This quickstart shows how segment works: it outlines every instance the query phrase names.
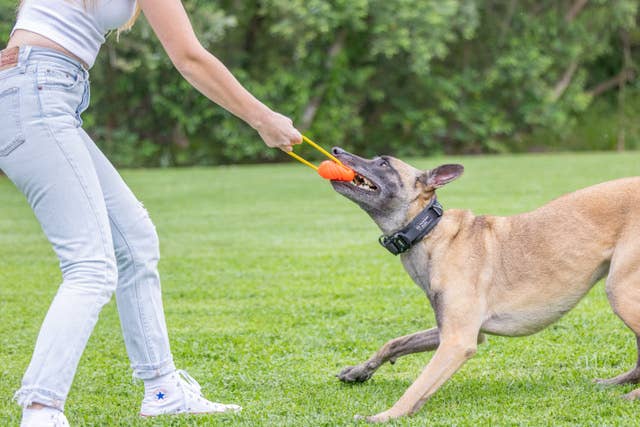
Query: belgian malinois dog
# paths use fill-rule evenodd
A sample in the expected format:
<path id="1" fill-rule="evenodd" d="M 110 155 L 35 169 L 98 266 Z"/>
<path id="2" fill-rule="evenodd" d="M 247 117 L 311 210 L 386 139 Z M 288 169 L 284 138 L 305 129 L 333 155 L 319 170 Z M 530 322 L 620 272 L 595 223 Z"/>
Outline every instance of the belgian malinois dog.
<path id="1" fill-rule="evenodd" d="M 634 333 L 640 351 L 640 177 L 626 178 L 595 185 L 563 196 L 533 211 L 509 217 L 477 216 L 466 210 L 443 210 L 436 198 L 436 189 L 458 178 L 463 172 L 462 165 L 450 164 L 423 172 L 395 158 L 384 156 L 368 160 L 359 157 L 335 147 L 333 152 L 339 160 L 357 173 L 352 182 L 331 182 L 334 189 L 363 208 L 384 233 L 379 241 L 392 253 L 399 254 L 404 267 L 416 284 L 425 291 L 434 311 L 437 327 L 397 338 L 386 343 L 369 359 L 358 365 L 345 368 L 337 375 L 344 382 L 366 381 L 384 363 L 412 353 L 435 350 L 435 354 L 416 380 L 392 407 L 366 419 L 372 422 L 381 422 L 414 413 L 476 352 L 477 344 L 484 340 L 483 333 L 505 336 L 522 336 L 535 333 L 550 325 L 574 307 L 596 282 L 606 276 L 606 292 L 613 310 Z M 596 381 L 607 384 L 636 383 L 640 381 L 640 358 L 634 368 L 614 378 Z M 640 398 L 640 388 L 626 395 L 628 399 Z"/>

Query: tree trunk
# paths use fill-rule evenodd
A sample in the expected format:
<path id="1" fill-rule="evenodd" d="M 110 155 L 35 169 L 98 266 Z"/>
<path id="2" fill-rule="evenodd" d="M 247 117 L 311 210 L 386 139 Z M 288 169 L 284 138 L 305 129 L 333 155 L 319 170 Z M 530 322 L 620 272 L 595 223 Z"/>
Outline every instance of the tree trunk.
<path id="1" fill-rule="evenodd" d="M 578 61 L 574 60 L 565 71 L 562 77 L 556 84 L 552 93 L 552 102 L 556 102 L 562 95 L 571 83 L 574 74 L 578 67 Z"/>
<path id="2" fill-rule="evenodd" d="M 311 98 L 304 110 L 299 127 L 303 132 L 311 126 L 324 97 L 326 90 L 326 83 L 322 82 L 318 87 L 315 96 Z M 343 50 L 347 32 L 343 28 L 337 35 L 335 40 L 327 52 L 327 59 L 325 62 L 325 75 L 328 75 L 333 66 L 334 59 Z"/>
<path id="3" fill-rule="evenodd" d="M 566 22 L 570 22 L 574 20 L 577 16 L 584 8 L 589 0 L 576 0 L 571 7 L 567 12 L 565 15 L 565 20 Z"/>

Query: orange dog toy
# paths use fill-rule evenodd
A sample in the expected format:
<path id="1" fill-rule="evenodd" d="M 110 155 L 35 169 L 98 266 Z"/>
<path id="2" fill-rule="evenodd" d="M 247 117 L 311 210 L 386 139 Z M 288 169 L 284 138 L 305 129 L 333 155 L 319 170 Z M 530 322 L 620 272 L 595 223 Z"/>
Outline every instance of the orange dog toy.
<path id="1" fill-rule="evenodd" d="M 318 174 L 325 179 L 341 181 L 352 181 L 355 177 L 355 172 L 342 164 L 339 164 L 329 160 L 324 160 L 326 161 L 321 162 L 317 170 Z"/>
<path id="2" fill-rule="evenodd" d="M 292 151 L 286 153 L 302 163 L 316 170 L 320 176 L 328 180 L 345 181 L 349 181 L 353 180 L 355 176 L 355 172 L 341 163 L 340 160 L 335 157 L 302 134 L 303 141 L 307 143 L 323 154 L 331 159 L 332 161 L 328 160 L 322 161 L 319 167 L 314 165 Z"/>

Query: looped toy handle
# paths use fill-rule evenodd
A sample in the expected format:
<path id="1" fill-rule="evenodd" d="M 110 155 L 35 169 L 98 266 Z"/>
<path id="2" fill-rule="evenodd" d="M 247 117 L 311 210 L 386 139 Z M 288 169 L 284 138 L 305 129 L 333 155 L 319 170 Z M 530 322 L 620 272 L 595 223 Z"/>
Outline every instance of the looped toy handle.
<path id="1" fill-rule="evenodd" d="M 303 141 L 307 143 L 324 155 L 340 165 L 342 165 L 342 162 L 311 140 L 307 136 L 302 135 Z M 292 151 L 287 152 L 287 154 L 304 164 L 308 166 L 317 171 L 318 167 L 313 164 Z"/>

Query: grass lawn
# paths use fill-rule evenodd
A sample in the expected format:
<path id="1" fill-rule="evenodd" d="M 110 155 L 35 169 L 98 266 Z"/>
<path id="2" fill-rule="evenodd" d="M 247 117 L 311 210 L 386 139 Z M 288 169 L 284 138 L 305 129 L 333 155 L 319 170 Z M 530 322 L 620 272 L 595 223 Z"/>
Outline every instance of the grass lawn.
<path id="1" fill-rule="evenodd" d="M 143 385 L 132 381 L 114 300 L 105 307 L 82 359 L 66 407 L 71 426 L 239 425 L 244 426 L 323 426 L 354 425 L 353 414 L 374 414 L 391 406 L 417 376 L 432 354 L 409 355 L 393 365 L 384 365 L 369 382 L 353 385 L 340 383 L 334 376 L 343 367 L 366 359 L 389 339 L 433 326 L 435 322 L 428 300 L 403 270 L 399 261 L 377 244 L 378 229 L 358 207 L 332 191 L 329 185 L 300 164 L 271 165 L 169 170 L 127 170 L 122 173 L 155 220 L 161 241 L 164 302 L 176 365 L 190 372 L 201 384 L 207 397 L 244 406 L 240 415 L 199 416 L 143 420 L 137 417 Z M 490 337 L 477 353 L 415 416 L 390 423 L 403 426 L 446 425 L 468 426 L 487 425 L 639 425 L 640 405 L 619 398 L 634 386 L 602 387 L 591 383 L 592 378 L 614 376 L 629 368 L 637 361 L 634 336 L 610 310 L 601 282 L 571 313 L 542 333 L 522 338 Z M 38 330 L 60 280 L 57 261 L 24 199 L 4 176 L 0 182 L 0 426 L 18 425 L 20 409 L 10 400 L 28 363 Z M 564 193 L 599 182 L 640 173 L 640 152 L 624 154 L 573 154 L 417 159 L 412 164 L 426 168 L 457 160 L 466 166 L 465 176 L 438 192 L 444 207 L 469 208 L 476 213 L 506 215 L 529 210 Z"/>

